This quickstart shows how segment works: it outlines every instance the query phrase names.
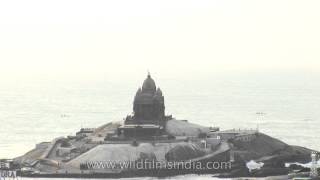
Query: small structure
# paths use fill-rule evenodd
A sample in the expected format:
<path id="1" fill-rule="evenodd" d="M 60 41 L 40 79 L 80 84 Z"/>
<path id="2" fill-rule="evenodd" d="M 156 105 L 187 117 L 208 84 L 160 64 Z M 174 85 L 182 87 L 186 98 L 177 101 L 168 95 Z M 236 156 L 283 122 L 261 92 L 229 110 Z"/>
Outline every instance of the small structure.
<path id="1" fill-rule="evenodd" d="M 201 147 L 205 149 L 207 148 L 207 141 L 204 139 L 200 141 L 201 143 Z"/>
<path id="2" fill-rule="evenodd" d="M 88 136 L 88 135 L 93 133 L 95 130 L 95 128 L 81 128 L 80 131 L 76 132 L 76 136 Z"/>
<path id="3" fill-rule="evenodd" d="M 13 166 L 13 160 L 11 159 L 0 159 L 0 169 L 3 170 L 8 170 L 12 168 Z"/>
<path id="4" fill-rule="evenodd" d="M 221 139 L 213 138 L 206 138 L 206 142 L 208 147 L 210 146 L 212 150 L 216 149 L 221 143 L 222 142 Z"/>
<path id="5" fill-rule="evenodd" d="M 120 133 L 121 135 L 122 133 L 127 137 L 136 137 L 153 136 L 160 135 L 160 133 L 163 127 L 159 125 L 153 124 L 129 124 L 119 127 Z"/>
<path id="6" fill-rule="evenodd" d="M 235 162 L 234 151 L 231 149 L 229 152 L 229 158 L 230 162 Z"/>
<path id="7" fill-rule="evenodd" d="M 318 156 L 317 152 L 312 152 L 311 155 L 312 163 L 311 161 L 310 173 L 310 177 L 313 178 L 318 178 L 317 163 L 317 156 Z"/>
<path id="8" fill-rule="evenodd" d="M 227 140 L 232 139 L 241 141 L 245 142 L 249 142 L 253 140 L 258 132 L 257 130 L 246 130 L 236 129 L 232 129 L 230 130 L 220 131 L 214 132 L 210 132 L 208 135 L 213 138 L 224 140 Z"/>

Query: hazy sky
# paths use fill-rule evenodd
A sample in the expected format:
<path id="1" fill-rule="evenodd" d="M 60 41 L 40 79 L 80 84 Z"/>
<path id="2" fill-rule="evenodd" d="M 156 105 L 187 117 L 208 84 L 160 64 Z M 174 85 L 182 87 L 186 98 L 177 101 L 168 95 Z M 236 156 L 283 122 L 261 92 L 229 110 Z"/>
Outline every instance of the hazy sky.
<path id="1" fill-rule="evenodd" d="M 194 72 L 243 71 L 284 70 L 295 71 L 320 71 L 320 1 L 271 0 L 263 1 L 254 0 L 250 1 L 237 0 L 233 1 L 226 0 L 216 1 L 161 0 L 157 1 L 148 0 L 142 1 L 138 0 L 88 1 L 75 0 L 35 1 L 19 1 L 9 0 L 0 2 L 0 75 L 43 74 L 89 74 L 109 73 L 114 74 L 122 73 L 132 74 L 149 69 L 154 72 L 161 73 L 187 73 Z"/>

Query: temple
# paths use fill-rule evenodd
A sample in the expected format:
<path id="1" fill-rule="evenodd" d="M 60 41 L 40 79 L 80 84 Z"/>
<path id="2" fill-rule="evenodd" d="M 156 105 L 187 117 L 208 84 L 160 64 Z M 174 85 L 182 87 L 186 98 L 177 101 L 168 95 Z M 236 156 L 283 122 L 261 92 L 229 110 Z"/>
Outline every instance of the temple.
<path id="1" fill-rule="evenodd" d="M 155 82 L 151 77 L 149 72 L 147 77 L 144 81 L 142 87 L 138 89 L 134 98 L 133 107 L 133 115 L 127 116 L 123 125 L 118 128 L 118 135 L 120 136 L 122 135 L 126 137 L 137 137 L 144 138 L 161 135 L 163 132 L 166 120 L 170 119 L 172 116 L 165 116 L 165 112 L 164 97 L 160 88 L 157 88 Z"/>

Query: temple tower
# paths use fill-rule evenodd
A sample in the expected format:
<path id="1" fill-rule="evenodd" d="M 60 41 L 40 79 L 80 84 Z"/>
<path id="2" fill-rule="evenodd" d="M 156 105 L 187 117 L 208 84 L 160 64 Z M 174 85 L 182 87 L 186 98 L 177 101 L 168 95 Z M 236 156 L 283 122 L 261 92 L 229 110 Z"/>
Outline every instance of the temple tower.
<path id="1" fill-rule="evenodd" d="M 145 123 L 150 124 L 161 124 L 164 118 L 165 114 L 164 97 L 163 98 L 162 92 L 160 88 L 157 89 L 154 80 L 152 79 L 150 74 L 149 73 L 146 79 L 145 79 L 143 83 L 142 88 L 139 88 L 134 98 L 133 107 L 133 113 L 134 111 L 133 120 L 134 123 L 143 124 Z"/>
<path id="2" fill-rule="evenodd" d="M 147 77 L 144 81 L 141 88 L 138 89 L 134 98 L 133 105 L 133 115 L 127 116 L 123 125 L 118 128 L 118 135 L 121 136 L 123 135 L 128 138 L 149 138 L 160 135 L 163 133 L 166 120 L 172 119 L 172 116 L 165 116 L 165 112 L 164 97 L 160 88 L 157 88 L 155 82 L 151 76 L 149 72 Z"/>

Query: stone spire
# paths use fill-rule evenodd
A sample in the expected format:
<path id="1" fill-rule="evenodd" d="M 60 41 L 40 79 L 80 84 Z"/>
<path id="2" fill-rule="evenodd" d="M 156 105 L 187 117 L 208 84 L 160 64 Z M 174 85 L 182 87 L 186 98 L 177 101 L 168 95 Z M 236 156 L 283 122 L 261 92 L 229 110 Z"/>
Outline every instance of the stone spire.
<path id="1" fill-rule="evenodd" d="M 136 123 L 159 124 L 159 122 L 163 120 L 165 116 L 165 112 L 164 99 L 161 89 L 156 87 L 155 81 L 152 78 L 149 72 L 148 73 L 147 77 L 144 81 L 141 89 L 139 88 L 134 99 L 133 106 L 134 115 L 133 118 Z"/>
<path id="2" fill-rule="evenodd" d="M 150 73 L 148 72 L 147 78 L 144 81 L 142 87 L 142 92 L 149 93 L 155 93 L 156 91 L 156 87 L 155 82 L 151 77 Z"/>

